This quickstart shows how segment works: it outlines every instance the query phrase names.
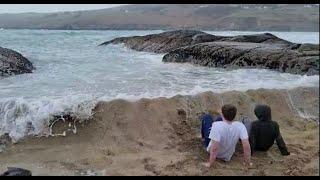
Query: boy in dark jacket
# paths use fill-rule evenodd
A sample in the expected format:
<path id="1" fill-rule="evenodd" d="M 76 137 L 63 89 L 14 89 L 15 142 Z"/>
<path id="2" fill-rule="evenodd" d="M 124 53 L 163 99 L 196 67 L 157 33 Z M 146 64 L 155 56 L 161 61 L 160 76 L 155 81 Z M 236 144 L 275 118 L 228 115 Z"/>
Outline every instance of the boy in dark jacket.
<path id="1" fill-rule="evenodd" d="M 257 105 L 254 110 L 256 117 L 257 115 L 258 120 L 253 122 L 251 128 L 251 130 L 249 138 L 251 148 L 251 152 L 256 151 L 267 151 L 274 143 L 275 140 L 277 144 L 280 151 L 282 155 L 290 155 L 290 154 L 287 149 L 286 145 L 282 137 L 280 132 L 278 123 L 274 121 L 271 120 L 271 110 L 269 106 L 265 105 Z"/>

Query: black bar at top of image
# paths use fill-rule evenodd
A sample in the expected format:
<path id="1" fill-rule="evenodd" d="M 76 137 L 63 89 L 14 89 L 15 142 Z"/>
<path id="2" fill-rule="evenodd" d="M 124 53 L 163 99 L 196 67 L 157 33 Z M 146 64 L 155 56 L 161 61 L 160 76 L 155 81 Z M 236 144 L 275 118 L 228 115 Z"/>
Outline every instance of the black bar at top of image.
<path id="1" fill-rule="evenodd" d="M 48 0 L 44 1 L 36 0 L 0 0 L 1 4 L 319 4 L 319 0 L 151 0 L 153 1 L 147 0 L 107 0 L 109 1 L 103 0 Z"/>

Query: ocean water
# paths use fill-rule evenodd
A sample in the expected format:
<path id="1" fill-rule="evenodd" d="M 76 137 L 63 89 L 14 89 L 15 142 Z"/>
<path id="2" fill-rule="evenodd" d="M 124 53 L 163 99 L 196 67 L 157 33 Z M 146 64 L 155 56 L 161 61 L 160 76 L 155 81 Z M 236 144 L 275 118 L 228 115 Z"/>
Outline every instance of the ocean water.
<path id="1" fill-rule="evenodd" d="M 53 116 L 65 112 L 71 112 L 79 118 L 84 119 L 90 117 L 92 109 L 98 101 L 103 100 L 107 101 L 119 98 L 130 100 L 136 100 L 144 97 L 148 98 L 157 97 L 170 97 L 178 94 L 185 95 L 191 95 L 206 91 L 221 92 L 231 90 L 245 91 L 249 89 L 268 88 L 292 88 L 300 86 L 318 87 L 319 76 L 307 76 L 295 75 L 264 70 L 245 69 L 229 71 L 223 69 L 202 67 L 186 64 L 162 63 L 162 55 L 131 50 L 121 45 L 97 46 L 103 42 L 121 36 L 144 35 L 163 31 L 100 31 L 36 30 L 0 30 L 0 46 L 13 49 L 21 53 L 33 63 L 36 69 L 33 73 L 14 76 L 0 79 L 0 135 L 8 132 L 14 141 L 27 135 L 49 135 L 49 123 Z M 298 43 L 319 43 L 319 32 L 270 32 L 287 40 Z M 226 32 L 207 32 L 217 35 L 253 34 L 258 32 Z"/>

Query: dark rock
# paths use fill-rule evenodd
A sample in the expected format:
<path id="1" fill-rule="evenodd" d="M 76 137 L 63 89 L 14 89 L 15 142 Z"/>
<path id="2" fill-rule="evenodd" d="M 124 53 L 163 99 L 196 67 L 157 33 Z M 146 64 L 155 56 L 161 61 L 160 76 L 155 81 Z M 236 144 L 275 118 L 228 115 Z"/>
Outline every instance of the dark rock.
<path id="1" fill-rule="evenodd" d="M 297 50 L 300 51 L 318 51 L 319 53 L 319 44 L 315 44 L 305 43 L 307 44 L 303 44 L 300 46 L 299 47 Z"/>
<path id="2" fill-rule="evenodd" d="M 211 42 L 209 43 L 202 43 L 177 49 L 170 52 L 163 57 L 163 62 L 173 62 L 186 63 L 186 62 L 203 66 L 227 68 L 231 69 L 242 68 L 261 68 L 275 70 L 294 74 L 319 75 L 319 56 L 307 55 L 300 52 L 289 49 L 286 49 L 280 44 L 242 43 L 243 42 Z"/>
<path id="3" fill-rule="evenodd" d="M 1 176 L 32 176 L 32 175 L 31 171 L 25 169 L 13 167 L 9 167 L 6 169 L 8 169 L 7 171 L 0 175 Z"/>
<path id="4" fill-rule="evenodd" d="M 32 64 L 28 59 L 24 57 L 19 53 L 15 51 L 8 49 L 0 47 L 0 76 L 7 76 L 19 74 L 28 73 L 32 73 L 32 69 L 33 71 L 35 69 Z"/>
<path id="5" fill-rule="evenodd" d="M 183 109 L 177 109 L 177 112 L 179 116 L 184 116 L 185 118 L 186 114 L 186 111 Z"/>
<path id="6" fill-rule="evenodd" d="M 128 47 L 135 50 L 159 53 L 167 53 L 163 58 L 163 62 L 191 63 L 203 66 L 227 68 L 233 69 L 238 68 L 262 68 L 276 70 L 282 72 L 297 74 L 315 75 L 319 74 L 319 45 L 307 44 L 298 44 L 287 41 L 277 37 L 272 34 L 268 33 L 248 35 L 231 36 L 231 37 L 211 35 L 200 31 L 186 30 L 178 30 L 143 36 L 125 37 L 116 38 L 100 45 L 116 44 L 123 43 Z"/>
<path id="7" fill-rule="evenodd" d="M 5 144 L 10 144 L 12 141 L 11 136 L 10 138 L 9 133 L 4 133 L 4 134 L 0 136 L 0 146 L 2 144 L 7 145 Z"/>
<path id="8" fill-rule="evenodd" d="M 204 42 L 209 42 L 218 40 L 223 38 L 223 36 L 216 36 L 205 33 L 200 31 L 188 30 L 179 30 L 175 31 L 170 31 L 157 34 L 153 34 L 144 36 L 122 37 L 113 39 L 113 40 L 102 43 L 101 45 L 115 44 L 119 44 L 124 43 L 128 47 L 135 50 L 140 51 L 144 51 L 158 53 L 165 53 L 180 47 L 191 45 Z"/>
<path id="9" fill-rule="evenodd" d="M 10 133 L 4 133 L 4 134 L 0 136 L 0 153 L 4 151 L 6 147 L 12 143 L 12 140 L 9 134 Z"/>
<path id="10" fill-rule="evenodd" d="M 301 45 L 302 44 L 294 44 L 290 46 L 289 49 L 294 50 L 298 49 Z"/>
<path id="11" fill-rule="evenodd" d="M 281 44 L 285 46 L 290 46 L 294 44 L 290 42 L 285 40 L 281 39 L 274 35 L 269 33 L 264 33 L 262 34 L 244 35 L 235 36 L 233 37 L 229 37 L 222 40 L 226 41 L 237 42 L 242 42 L 259 43 L 266 43 L 273 44 L 275 43 L 280 45 Z"/>
<path id="12" fill-rule="evenodd" d="M 157 34 L 153 34 L 144 36 L 122 37 L 113 39 L 113 40 L 102 43 L 101 45 L 115 44 L 119 44 L 124 43 L 128 47 L 135 50 L 140 51 L 144 51 L 158 53 L 166 53 L 181 47 L 193 45 L 200 43 L 220 41 L 244 42 L 261 43 L 276 43 L 285 47 L 289 47 L 295 44 L 279 38 L 269 33 L 249 35 L 241 35 L 232 37 L 220 36 L 211 35 L 204 32 L 191 30 L 178 30 L 176 31 L 170 31 Z"/>

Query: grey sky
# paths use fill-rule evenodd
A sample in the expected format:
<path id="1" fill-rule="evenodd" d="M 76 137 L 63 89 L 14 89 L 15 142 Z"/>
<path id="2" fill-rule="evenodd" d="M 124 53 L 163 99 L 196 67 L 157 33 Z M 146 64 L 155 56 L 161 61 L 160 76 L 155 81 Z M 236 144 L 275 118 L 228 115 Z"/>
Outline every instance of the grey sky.
<path id="1" fill-rule="evenodd" d="M 86 10 L 101 9 L 119 6 L 124 5 L 122 4 L 0 4 L 0 13 L 14 13 L 33 12 L 50 12 L 69 11 Z"/>

